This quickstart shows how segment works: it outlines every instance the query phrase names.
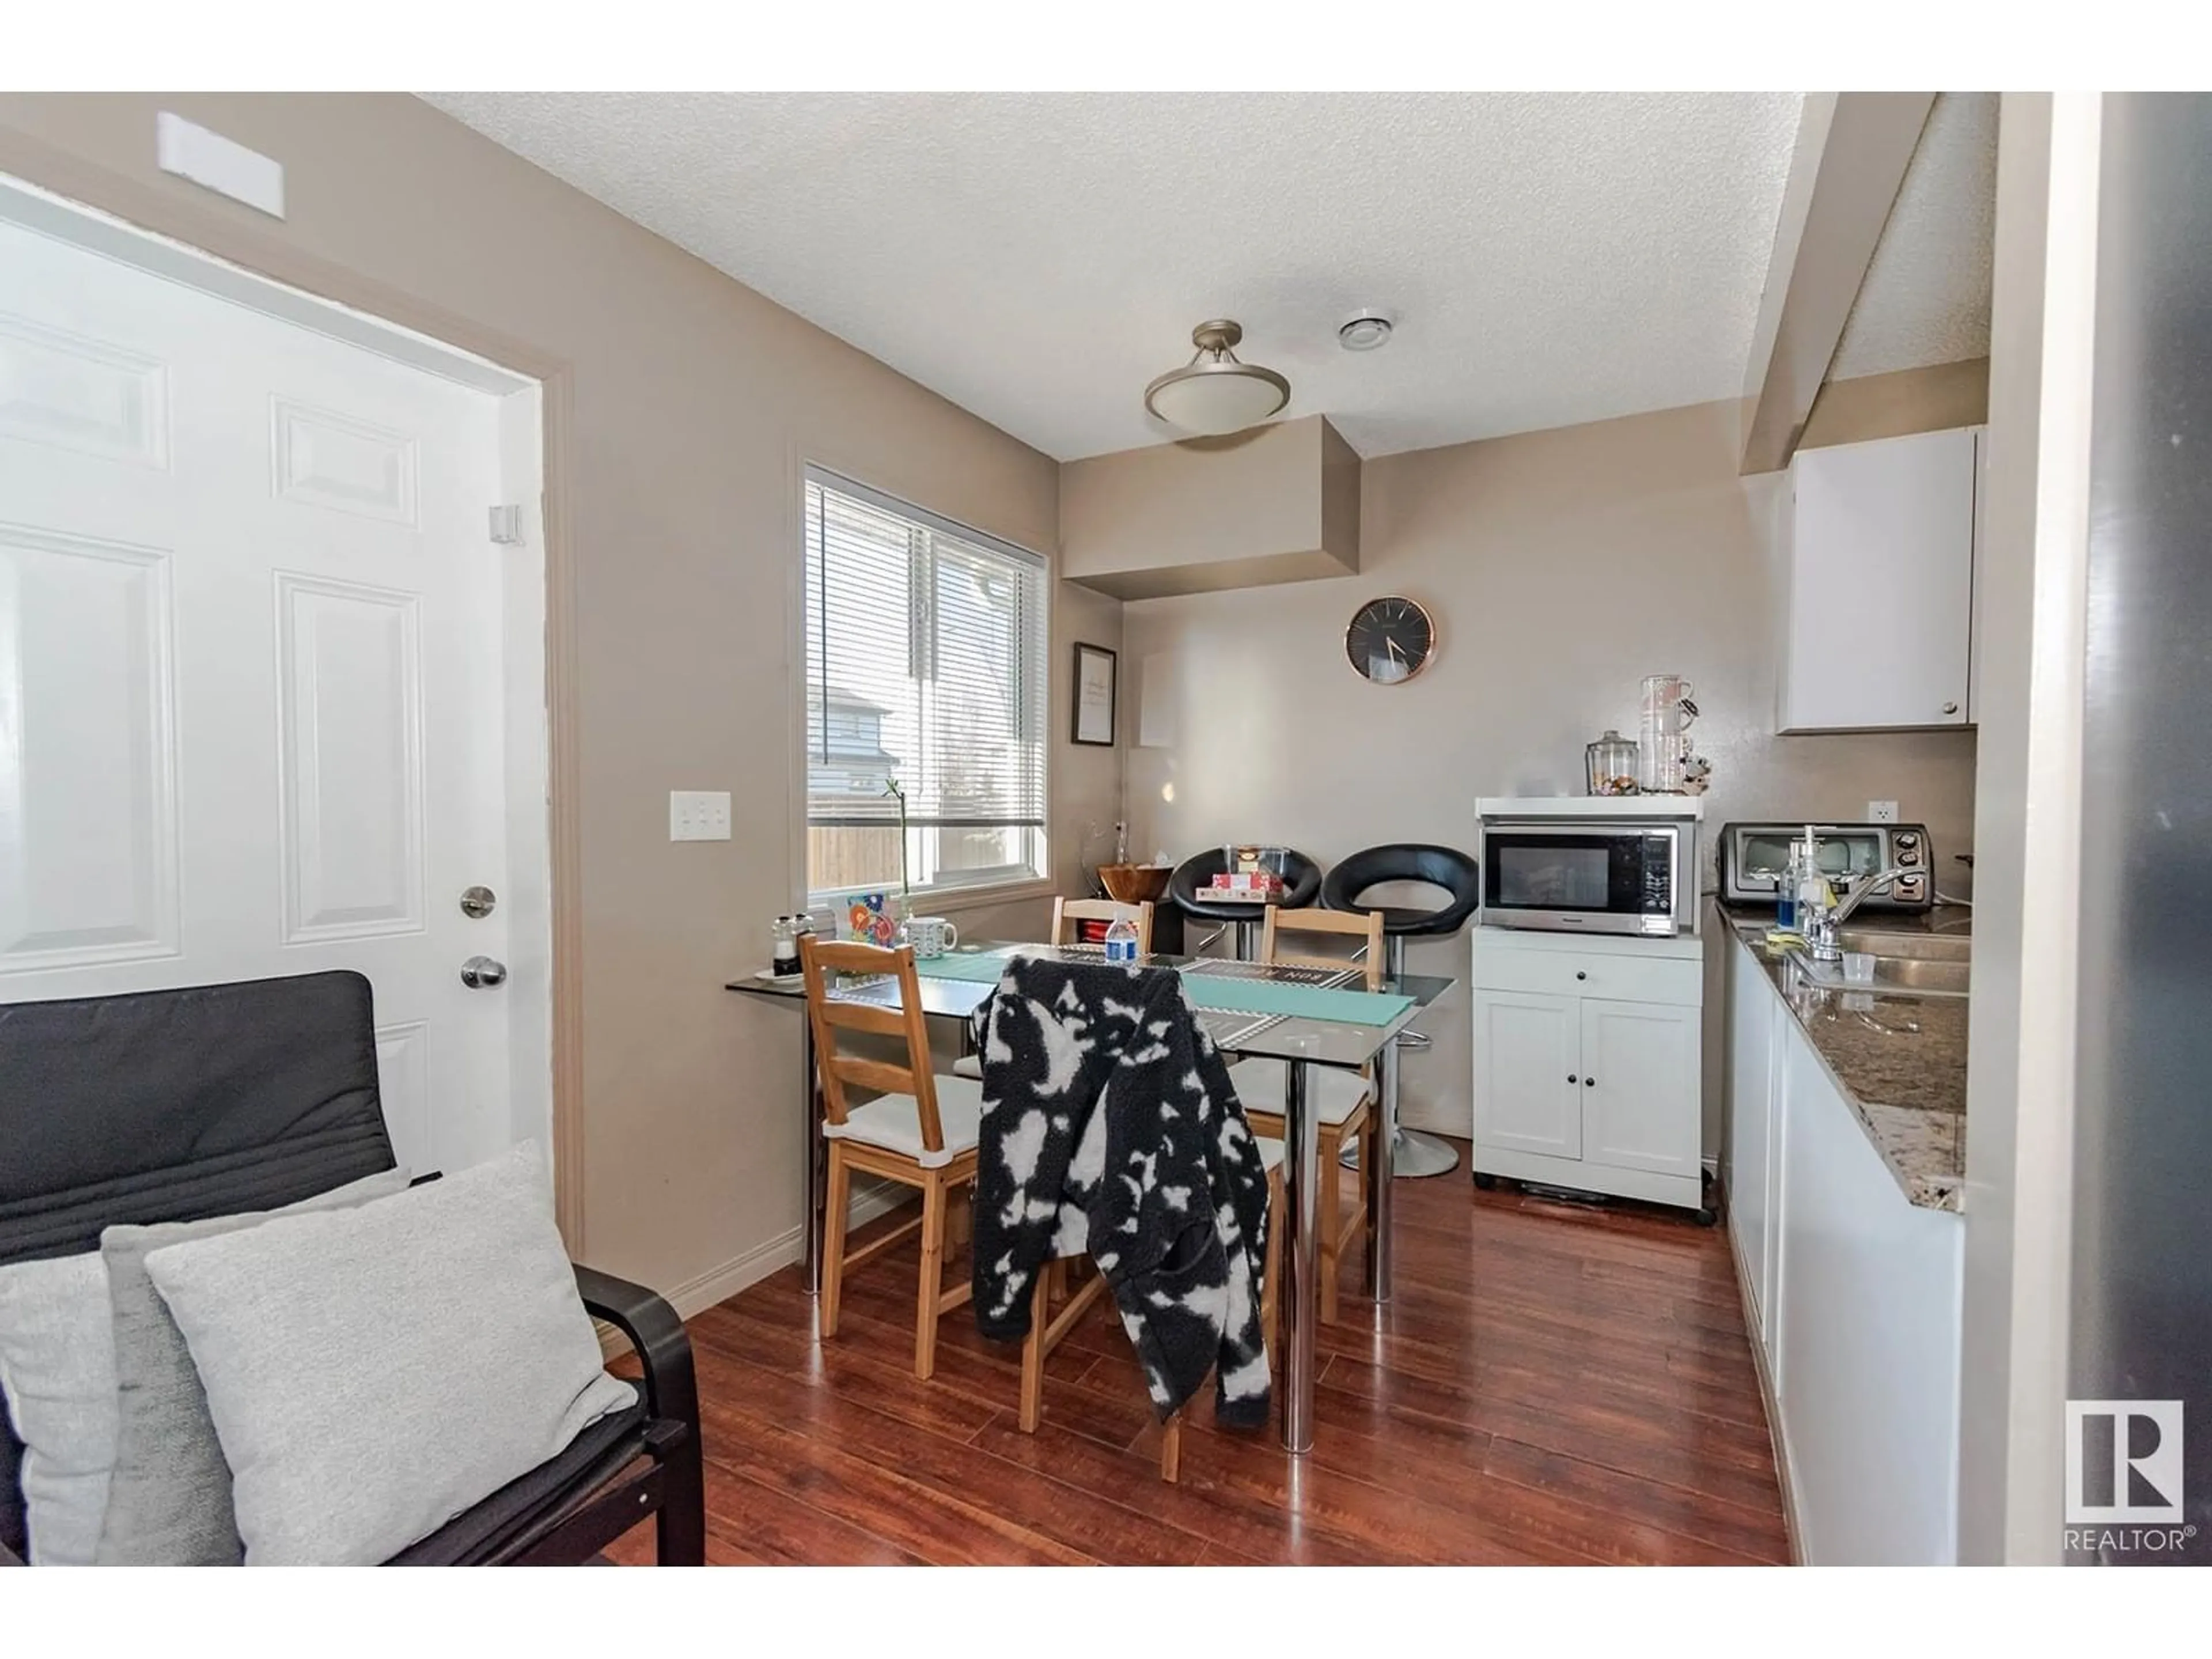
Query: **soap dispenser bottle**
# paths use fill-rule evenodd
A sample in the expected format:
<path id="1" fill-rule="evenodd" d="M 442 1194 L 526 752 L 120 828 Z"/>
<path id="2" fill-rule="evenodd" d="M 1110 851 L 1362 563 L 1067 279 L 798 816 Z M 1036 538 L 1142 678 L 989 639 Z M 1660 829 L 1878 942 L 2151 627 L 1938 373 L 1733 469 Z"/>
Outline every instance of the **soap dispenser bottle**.
<path id="1" fill-rule="evenodd" d="M 1820 866 L 1815 828 L 1808 823 L 1805 828 L 1803 839 L 1792 860 L 1798 872 L 1796 931 L 1810 937 L 1835 902 Z"/>

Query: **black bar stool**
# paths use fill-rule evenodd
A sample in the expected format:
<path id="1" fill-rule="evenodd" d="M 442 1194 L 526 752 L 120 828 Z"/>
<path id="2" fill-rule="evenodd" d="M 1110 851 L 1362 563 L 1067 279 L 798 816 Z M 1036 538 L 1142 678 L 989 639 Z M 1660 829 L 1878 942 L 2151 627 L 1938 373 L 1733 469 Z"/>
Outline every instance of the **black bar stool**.
<path id="1" fill-rule="evenodd" d="M 1203 896 L 1212 878 L 1229 868 L 1227 848 L 1216 846 L 1188 858 L 1172 872 L 1169 896 L 1186 916 L 1237 926 L 1237 960 L 1254 961 L 1254 930 L 1269 908 L 1266 903 L 1224 903 Z M 1285 849 L 1282 874 L 1286 886 L 1279 908 L 1297 908 L 1312 905 L 1322 887 L 1322 869 L 1313 860 L 1292 849 Z"/>
<path id="2" fill-rule="evenodd" d="M 1332 868 L 1322 887 L 1322 903 L 1328 908 L 1349 911 L 1378 910 L 1382 914 L 1389 974 L 1395 977 L 1403 973 L 1406 938 L 1448 936 L 1459 931 L 1479 908 L 1481 896 L 1479 864 L 1464 852 L 1442 846 L 1401 843 L 1373 847 L 1348 856 Z M 1440 1137 L 1399 1127 L 1392 1143 L 1390 1170 L 1397 1176 L 1427 1176 L 1448 1173 L 1458 1165 L 1457 1152 Z M 1360 896 L 1376 886 L 1395 882 L 1419 883 L 1443 889 L 1451 896 L 1449 902 L 1436 909 L 1359 903 Z M 1383 1069 L 1383 1087 L 1389 1092 L 1382 1121 L 1396 1125 L 1397 1067 L 1394 1063 Z M 1394 1041 L 1402 1049 L 1428 1046 L 1426 1036 L 1407 1030 Z M 1343 1162 L 1356 1168 L 1357 1143 L 1346 1147 Z"/>

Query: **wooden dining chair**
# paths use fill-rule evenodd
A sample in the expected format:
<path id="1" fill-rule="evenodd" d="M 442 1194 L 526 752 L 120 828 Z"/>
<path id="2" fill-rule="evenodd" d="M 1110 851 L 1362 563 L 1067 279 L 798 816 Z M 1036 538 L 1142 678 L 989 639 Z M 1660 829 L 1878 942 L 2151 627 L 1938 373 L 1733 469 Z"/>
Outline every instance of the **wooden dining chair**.
<path id="1" fill-rule="evenodd" d="M 1054 897 L 1048 944 L 1058 946 L 1079 943 L 1079 924 L 1085 921 L 1128 921 L 1137 928 L 1139 956 L 1150 956 L 1154 907 L 1149 901 L 1130 905 L 1107 899 Z M 980 1081 L 982 1065 L 979 1055 L 967 1054 L 956 1058 L 951 1068 L 955 1077 Z"/>
<path id="2" fill-rule="evenodd" d="M 1310 1106 L 1316 1121 L 1319 1172 L 1317 1199 L 1321 1318 L 1334 1322 L 1340 1310 L 1339 1267 L 1343 1241 L 1358 1237 L 1365 1218 L 1365 1184 L 1355 1182 L 1356 1204 L 1349 1218 L 1340 1212 L 1339 1157 L 1346 1140 L 1357 1137 L 1362 1164 L 1376 1155 L 1372 1066 L 1355 1073 L 1337 1066 L 1310 1066 Z M 1366 990 L 1379 989 L 1385 972 L 1384 915 L 1381 911 L 1350 912 L 1270 907 L 1264 920 L 1259 960 L 1269 965 L 1364 969 Z M 1280 1060 L 1255 1057 L 1237 1063 L 1230 1073 L 1255 1135 L 1284 1137 L 1285 1068 Z M 1364 952 L 1355 959 L 1284 948 L 1285 935 L 1325 936 L 1361 940 Z"/>
<path id="3" fill-rule="evenodd" d="M 1034 1433 L 1042 1415 L 1045 1361 L 1108 1287 L 1103 1275 L 1093 1271 L 1071 1293 L 1066 1258 L 1045 1264 L 1033 1288 L 1030 1330 L 1023 1344 L 1018 1425 L 1022 1433 Z M 1281 1141 L 1261 1141 L 1268 1181 L 1268 1237 L 1262 1274 L 1261 1328 L 1273 1370 L 1278 1351 L 1277 1290 L 1281 1259 Z M 1179 1410 L 1164 1425 L 1158 1462 L 1162 1480 L 1171 1484 L 1179 1480 L 1182 1414 Z M 1062 1301 L 1057 1314 L 1052 1310 L 1054 1300 Z"/>
<path id="4" fill-rule="evenodd" d="M 949 1291 L 942 1284 L 949 1200 L 975 1182 L 981 1101 L 980 1086 L 969 1079 L 934 1076 L 913 951 L 800 937 L 802 968 L 824 1101 L 828 1170 L 820 1302 L 821 1333 L 826 1340 L 838 1330 L 844 1274 L 916 1232 L 921 1240 L 915 1344 L 915 1375 L 924 1381 L 933 1373 L 939 1317 L 970 1299 L 973 1286 L 965 1276 Z M 845 1245 L 851 1174 L 856 1170 L 921 1190 L 921 1215 L 848 1256 Z M 899 1007 L 830 996 L 827 976 L 831 972 L 896 977 Z M 857 1033 L 904 1041 L 904 1064 L 840 1051 L 839 1036 Z M 878 1092 L 863 1104 L 852 1104 L 847 1090 L 853 1086 Z"/>
<path id="5" fill-rule="evenodd" d="M 1127 920 L 1137 929 L 1139 954 L 1150 955 L 1154 908 L 1152 902 L 1125 903 L 1108 899 L 1054 897 L 1050 943 L 1057 946 L 1079 943 L 1079 923 L 1087 921 L 1111 922 Z"/>

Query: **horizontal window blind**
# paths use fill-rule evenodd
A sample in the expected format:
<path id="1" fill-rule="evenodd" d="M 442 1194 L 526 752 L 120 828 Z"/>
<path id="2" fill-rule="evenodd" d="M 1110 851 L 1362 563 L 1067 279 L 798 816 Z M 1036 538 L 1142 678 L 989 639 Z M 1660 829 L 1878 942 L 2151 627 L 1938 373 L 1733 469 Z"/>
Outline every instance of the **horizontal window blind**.
<path id="1" fill-rule="evenodd" d="M 907 797 L 906 878 L 914 889 L 979 884 L 1035 877 L 1045 872 L 1048 573 L 1042 558 L 823 471 L 808 468 L 805 483 L 807 814 L 810 891 L 816 896 L 900 886 L 898 804 L 885 787 L 895 780 Z"/>

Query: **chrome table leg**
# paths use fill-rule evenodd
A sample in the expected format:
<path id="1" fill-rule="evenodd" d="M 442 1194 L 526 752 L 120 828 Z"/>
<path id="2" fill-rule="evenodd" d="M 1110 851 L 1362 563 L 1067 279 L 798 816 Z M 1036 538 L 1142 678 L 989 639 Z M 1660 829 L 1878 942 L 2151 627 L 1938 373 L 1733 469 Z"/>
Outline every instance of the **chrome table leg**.
<path id="1" fill-rule="evenodd" d="M 1394 1038 L 1378 1050 L 1377 1120 L 1372 1138 L 1378 1154 L 1359 1174 L 1364 1188 L 1366 1232 L 1364 1255 L 1365 1291 L 1370 1298 L 1377 1307 L 1389 1304 L 1391 1295 L 1392 1261 L 1391 1211 L 1395 1155 L 1398 1142 L 1399 1064 L 1397 1039 Z"/>
<path id="2" fill-rule="evenodd" d="M 1282 1443 L 1294 1455 L 1311 1449 L 1316 1329 L 1318 1319 L 1318 1256 L 1316 1199 L 1318 1184 L 1317 1130 L 1310 1108 L 1308 1061 L 1286 1060 L 1283 1177 L 1283 1247 L 1279 1257 L 1284 1281 L 1278 1296 L 1283 1363 L 1280 1376 Z"/>
<path id="3" fill-rule="evenodd" d="M 1392 1127 L 1387 1143 L 1393 1152 L 1389 1164 L 1395 1177 L 1425 1177 L 1448 1173 L 1458 1166 L 1458 1152 L 1439 1136 L 1398 1127 L 1395 1073 L 1398 1049 L 1428 1048 L 1428 1036 L 1408 1029 L 1399 1033 L 1382 1052 L 1382 1060 L 1388 1068 L 1386 1112 Z M 1405 938 L 1391 934 L 1387 939 L 1388 972 L 1394 981 L 1404 974 Z M 1358 1169 L 1358 1141 L 1347 1142 L 1339 1160 L 1345 1168 Z"/>
<path id="4" fill-rule="evenodd" d="M 806 1185 L 804 1256 L 806 1290 L 809 1296 L 818 1296 L 822 1284 L 823 1224 L 826 1210 L 826 1158 L 822 1130 L 823 1116 L 818 1093 L 816 1048 L 811 1011 L 802 1012 L 802 1083 L 804 1156 Z"/>

